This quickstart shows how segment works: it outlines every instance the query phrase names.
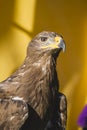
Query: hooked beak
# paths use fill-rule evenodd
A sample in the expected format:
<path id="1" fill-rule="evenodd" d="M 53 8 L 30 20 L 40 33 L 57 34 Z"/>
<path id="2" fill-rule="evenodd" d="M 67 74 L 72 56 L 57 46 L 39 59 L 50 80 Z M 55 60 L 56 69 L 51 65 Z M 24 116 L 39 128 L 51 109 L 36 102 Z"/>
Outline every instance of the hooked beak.
<path id="1" fill-rule="evenodd" d="M 64 53 L 65 49 L 65 43 L 62 37 L 58 36 L 54 38 L 56 39 L 55 40 L 57 47 L 62 49 Z"/>
<path id="2" fill-rule="evenodd" d="M 59 45 L 58 43 L 58 47 L 62 49 L 63 51 L 64 53 L 66 48 L 64 40 L 62 39 L 61 38 Z"/>

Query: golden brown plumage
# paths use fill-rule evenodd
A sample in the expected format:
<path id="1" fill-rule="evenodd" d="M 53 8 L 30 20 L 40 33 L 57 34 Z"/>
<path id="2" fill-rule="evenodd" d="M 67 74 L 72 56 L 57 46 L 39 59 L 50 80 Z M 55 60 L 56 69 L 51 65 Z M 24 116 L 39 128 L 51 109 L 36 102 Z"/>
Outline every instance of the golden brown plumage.
<path id="1" fill-rule="evenodd" d="M 49 120 L 54 118 L 52 114 L 56 111 L 55 106 L 57 100 L 58 92 L 58 80 L 56 70 L 56 60 L 59 53 L 61 49 L 65 50 L 65 45 L 62 37 L 56 33 L 44 31 L 44 32 L 39 33 L 30 43 L 27 50 L 27 55 L 24 62 L 19 68 L 17 71 L 4 81 L 0 83 L 0 100 L 1 98 L 0 105 L 0 114 L 1 121 L 0 125 L 5 127 L 1 130 L 17 130 L 21 129 L 21 130 L 25 129 L 34 130 L 43 130 Z M 4 119 L 7 115 L 8 117 L 9 118 L 5 119 Z M 60 102 L 59 101 L 58 105 L 62 103 Z M 60 123 L 62 127 L 62 125 L 64 123 Z M 11 123 L 14 122 L 14 119 L 16 123 Z M 8 112 L 9 110 L 9 114 L 7 114 Z M 14 117 L 13 115 L 14 112 Z"/>

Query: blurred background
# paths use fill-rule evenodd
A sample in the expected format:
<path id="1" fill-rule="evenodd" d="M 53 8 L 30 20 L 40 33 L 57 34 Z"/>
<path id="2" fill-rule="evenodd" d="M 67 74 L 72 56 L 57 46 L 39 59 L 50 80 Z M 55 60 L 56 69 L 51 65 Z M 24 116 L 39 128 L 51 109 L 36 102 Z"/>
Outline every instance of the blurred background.
<path id="1" fill-rule="evenodd" d="M 35 36 L 38 33 L 44 30 L 53 31 L 57 32 L 63 36 L 66 43 L 66 51 L 65 53 L 61 53 L 58 59 L 57 70 L 60 83 L 60 91 L 61 91 L 66 95 L 68 102 L 68 115 L 67 130 L 80 130 L 82 129 L 77 126 L 77 122 L 78 116 L 83 108 L 86 103 L 87 105 L 87 1 L 85 0 L 41 0 L 7 0 L 9 1 L 4 0 L 0 0 L 0 81 L 1 81 L 8 77 L 12 73 L 20 66 L 24 59 L 26 54 L 26 49 L 31 38 Z"/>

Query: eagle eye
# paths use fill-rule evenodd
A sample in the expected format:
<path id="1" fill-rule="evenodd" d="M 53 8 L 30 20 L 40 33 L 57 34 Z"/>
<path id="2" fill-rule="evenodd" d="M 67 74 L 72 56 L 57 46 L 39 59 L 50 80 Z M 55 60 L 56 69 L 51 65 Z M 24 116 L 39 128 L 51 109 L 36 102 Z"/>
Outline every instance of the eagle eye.
<path id="1" fill-rule="evenodd" d="M 47 40 L 47 37 L 41 37 L 41 41 L 44 42 Z"/>

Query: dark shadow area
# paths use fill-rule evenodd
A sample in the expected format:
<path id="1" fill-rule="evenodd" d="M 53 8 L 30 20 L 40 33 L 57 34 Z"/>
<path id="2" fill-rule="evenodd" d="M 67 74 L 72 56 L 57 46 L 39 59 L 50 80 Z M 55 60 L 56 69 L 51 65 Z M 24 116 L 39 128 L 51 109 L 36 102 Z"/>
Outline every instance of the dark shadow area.
<path id="1" fill-rule="evenodd" d="M 85 120 L 85 124 L 86 126 L 81 130 L 87 130 L 87 117 Z"/>
<path id="2" fill-rule="evenodd" d="M 87 127 L 86 127 L 81 130 L 87 130 Z"/>
<path id="3" fill-rule="evenodd" d="M 34 109 L 30 106 L 28 106 L 29 113 L 29 117 L 28 118 L 25 122 L 25 124 L 19 129 L 22 130 L 44 130 L 44 127 L 43 122 L 40 118 L 39 116 Z"/>
<path id="4" fill-rule="evenodd" d="M 30 32 L 18 24 L 14 22 L 13 21 L 12 26 L 13 26 L 23 32 L 27 35 L 31 37 L 35 36 L 34 35 L 33 32 Z"/>
<path id="5" fill-rule="evenodd" d="M 15 0 L 10 0 L 8 1 L 4 0 L 0 0 L 0 39 L 5 36 L 8 32 L 10 28 L 14 15 L 14 12 Z M 2 44 L 1 41 L 0 44 Z"/>

